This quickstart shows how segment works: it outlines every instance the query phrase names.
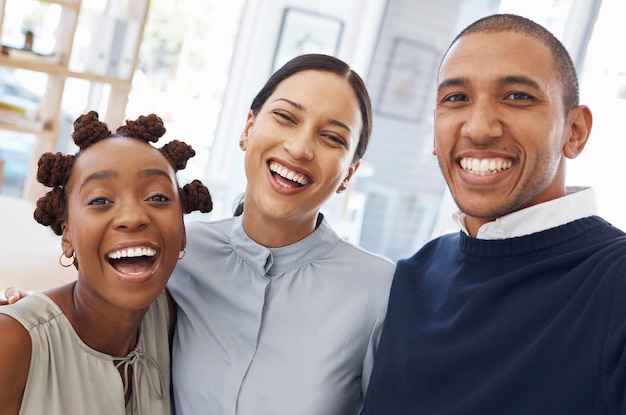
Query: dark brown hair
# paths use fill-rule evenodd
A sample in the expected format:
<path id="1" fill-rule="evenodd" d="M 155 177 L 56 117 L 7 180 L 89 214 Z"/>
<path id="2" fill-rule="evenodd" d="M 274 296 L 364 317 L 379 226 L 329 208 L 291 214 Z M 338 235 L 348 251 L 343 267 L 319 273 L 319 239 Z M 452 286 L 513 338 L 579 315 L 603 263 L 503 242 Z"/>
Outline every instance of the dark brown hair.
<path id="1" fill-rule="evenodd" d="M 108 127 L 105 123 L 98 120 L 98 112 L 91 111 L 78 117 L 74 123 L 74 131 L 71 138 L 79 148 L 77 155 L 64 155 L 60 153 L 44 153 L 38 161 L 37 181 L 52 189 L 38 200 L 34 215 L 35 220 L 45 226 L 50 226 L 57 235 L 62 235 L 62 224 L 66 217 L 66 188 L 72 169 L 74 161 L 80 156 L 82 151 L 94 144 L 108 138 L 115 137 L 126 137 L 146 142 L 157 142 L 159 138 L 165 134 L 166 130 L 160 117 L 154 114 L 146 116 L 141 116 L 135 120 L 127 120 L 126 124 L 116 129 L 116 134 L 112 134 Z M 179 189 L 183 213 L 189 213 L 196 210 L 206 213 L 212 211 L 212 200 L 208 189 L 197 179 Z M 192 147 L 181 141 L 175 140 L 166 144 L 159 150 L 169 162 L 176 171 L 185 169 L 188 159 L 196 155 Z"/>

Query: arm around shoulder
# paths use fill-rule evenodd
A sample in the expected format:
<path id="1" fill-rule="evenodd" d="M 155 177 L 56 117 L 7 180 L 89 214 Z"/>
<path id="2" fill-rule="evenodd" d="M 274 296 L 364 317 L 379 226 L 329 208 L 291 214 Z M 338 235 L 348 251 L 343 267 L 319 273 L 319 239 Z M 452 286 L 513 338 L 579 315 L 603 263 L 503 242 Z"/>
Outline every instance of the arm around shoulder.
<path id="1" fill-rule="evenodd" d="M 3 414 L 18 414 L 20 409 L 29 369 L 31 356 L 32 345 L 30 336 L 23 326 L 17 321 L 11 317 L 4 315 L 0 315 L 0 348 L 0 412 Z"/>

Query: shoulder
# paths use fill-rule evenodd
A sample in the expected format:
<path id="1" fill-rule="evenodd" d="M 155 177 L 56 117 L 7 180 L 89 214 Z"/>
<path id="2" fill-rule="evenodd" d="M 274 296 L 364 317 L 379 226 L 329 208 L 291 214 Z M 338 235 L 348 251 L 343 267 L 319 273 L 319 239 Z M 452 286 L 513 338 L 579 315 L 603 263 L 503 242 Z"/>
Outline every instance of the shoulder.
<path id="1" fill-rule="evenodd" d="M 213 221 L 202 221 L 200 220 L 187 222 L 186 225 L 187 245 L 188 249 L 194 249 L 194 247 L 205 247 L 213 245 L 217 242 L 222 241 L 227 241 L 235 220 L 235 218 L 228 218 L 223 220 Z"/>
<path id="2" fill-rule="evenodd" d="M 384 321 L 390 290 L 394 276 L 395 264 L 391 259 L 376 253 L 371 252 L 357 245 L 342 239 L 338 241 L 332 250 L 322 257 L 312 262 L 310 266 L 315 269 L 315 273 L 321 277 L 320 281 L 331 285 L 337 299 L 360 306 L 352 310 L 359 310 L 355 322 L 358 321 L 366 326 L 368 321 L 375 327 Z M 350 293 L 350 300 L 345 299 L 346 293 Z"/>
<path id="3" fill-rule="evenodd" d="M 622 279 L 626 277 L 626 233 L 619 229 L 614 227 L 599 217 L 591 217 L 576 221 L 579 227 L 587 226 L 591 229 L 583 234 L 573 242 L 575 249 L 571 249 L 573 255 L 580 251 L 580 256 L 583 256 L 586 264 L 596 270 L 601 271 L 605 275 L 617 275 Z"/>
<path id="4" fill-rule="evenodd" d="M 23 392 L 25 387 L 29 369 L 32 345 L 30 336 L 26 329 L 15 319 L 7 315 L 0 314 L 0 340 L 0 407 L 4 410 L 9 410 L 6 408 L 19 408 L 21 404 Z"/>
<path id="5" fill-rule="evenodd" d="M 208 221 L 210 220 L 193 220 L 186 222 L 186 228 L 187 230 L 203 232 L 217 232 L 222 231 L 225 229 L 229 229 L 233 226 L 233 222 L 238 218 L 235 217 L 229 217 L 224 219 Z"/>
<path id="6" fill-rule="evenodd" d="M 362 271 L 369 275 L 376 275 L 385 278 L 392 278 L 395 268 L 395 262 L 384 256 L 367 250 L 359 246 L 344 240 L 340 240 L 336 247 L 334 256 L 339 260 L 345 264 L 345 266 L 356 271 Z"/>
<path id="7" fill-rule="evenodd" d="M 427 242 L 421 247 L 410 257 L 401 259 L 398 262 L 398 266 L 408 263 L 424 261 L 423 257 L 433 257 L 433 259 L 437 259 L 440 255 L 455 252 L 460 248 L 460 242 L 463 237 L 461 231 L 453 233 L 445 234 L 435 238 Z"/>
<path id="8" fill-rule="evenodd" d="M 23 325 L 14 318 L 0 313 L 0 331 L 2 334 L 0 342 L 0 353 L 8 350 L 12 350 L 17 352 L 19 348 L 23 348 L 26 344 L 30 348 L 31 341 L 29 333 Z M 6 360 L 0 359 L 2 363 L 1 367 L 3 367 L 5 363 L 11 363 Z"/>

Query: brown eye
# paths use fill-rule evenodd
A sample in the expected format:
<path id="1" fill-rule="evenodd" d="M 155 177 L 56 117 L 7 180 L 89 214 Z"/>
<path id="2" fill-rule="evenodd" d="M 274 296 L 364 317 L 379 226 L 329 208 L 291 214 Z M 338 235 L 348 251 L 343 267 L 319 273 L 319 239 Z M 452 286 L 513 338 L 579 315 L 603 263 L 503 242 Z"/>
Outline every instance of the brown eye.
<path id="1" fill-rule="evenodd" d="M 90 205 L 105 205 L 111 203 L 109 200 L 103 197 L 97 197 L 90 199 L 87 204 Z"/>
<path id="2" fill-rule="evenodd" d="M 531 96 L 527 94 L 519 92 L 515 92 L 510 94 L 505 98 L 512 100 L 524 100 L 531 99 Z"/>
<path id="3" fill-rule="evenodd" d="M 465 95 L 461 94 L 453 94 L 446 98 L 445 101 L 456 102 L 467 101 L 467 97 Z"/>
<path id="4" fill-rule="evenodd" d="M 287 121 L 293 122 L 293 119 L 287 114 L 283 112 L 277 111 L 275 111 L 274 114 L 283 119 Z"/>
<path id="5" fill-rule="evenodd" d="M 337 136 L 330 134 L 324 134 L 323 136 L 327 138 L 328 140 L 341 145 L 341 146 L 346 147 L 346 141 L 341 138 Z"/>
<path id="6" fill-rule="evenodd" d="M 169 197 L 162 194 L 157 194 L 150 196 L 147 200 L 151 202 L 169 202 L 171 199 Z"/>

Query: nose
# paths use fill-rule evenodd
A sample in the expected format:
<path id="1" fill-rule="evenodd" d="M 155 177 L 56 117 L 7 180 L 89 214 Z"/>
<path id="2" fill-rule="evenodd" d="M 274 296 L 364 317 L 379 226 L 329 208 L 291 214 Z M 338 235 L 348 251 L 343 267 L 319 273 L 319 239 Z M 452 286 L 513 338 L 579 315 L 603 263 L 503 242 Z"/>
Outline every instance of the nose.
<path id="1" fill-rule="evenodd" d="M 130 202 L 126 200 L 117 203 L 120 205 L 116 208 L 113 224 L 116 230 L 127 231 L 135 231 L 147 227 L 150 222 L 150 218 L 145 209 L 145 207 L 142 203 L 136 202 Z"/>
<path id="2" fill-rule="evenodd" d="M 486 100 L 479 99 L 471 105 L 461 129 L 461 134 L 466 137 L 477 143 L 486 143 L 501 136 L 503 129 L 496 106 Z"/>
<path id="3" fill-rule="evenodd" d="M 285 149 L 294 159 L 312 161 L 315 153 L 313 147 L 316 133 L 306 128 L 300 128 L 298 131 L 291 135 L 285 140 L 283 145 Z"/>

